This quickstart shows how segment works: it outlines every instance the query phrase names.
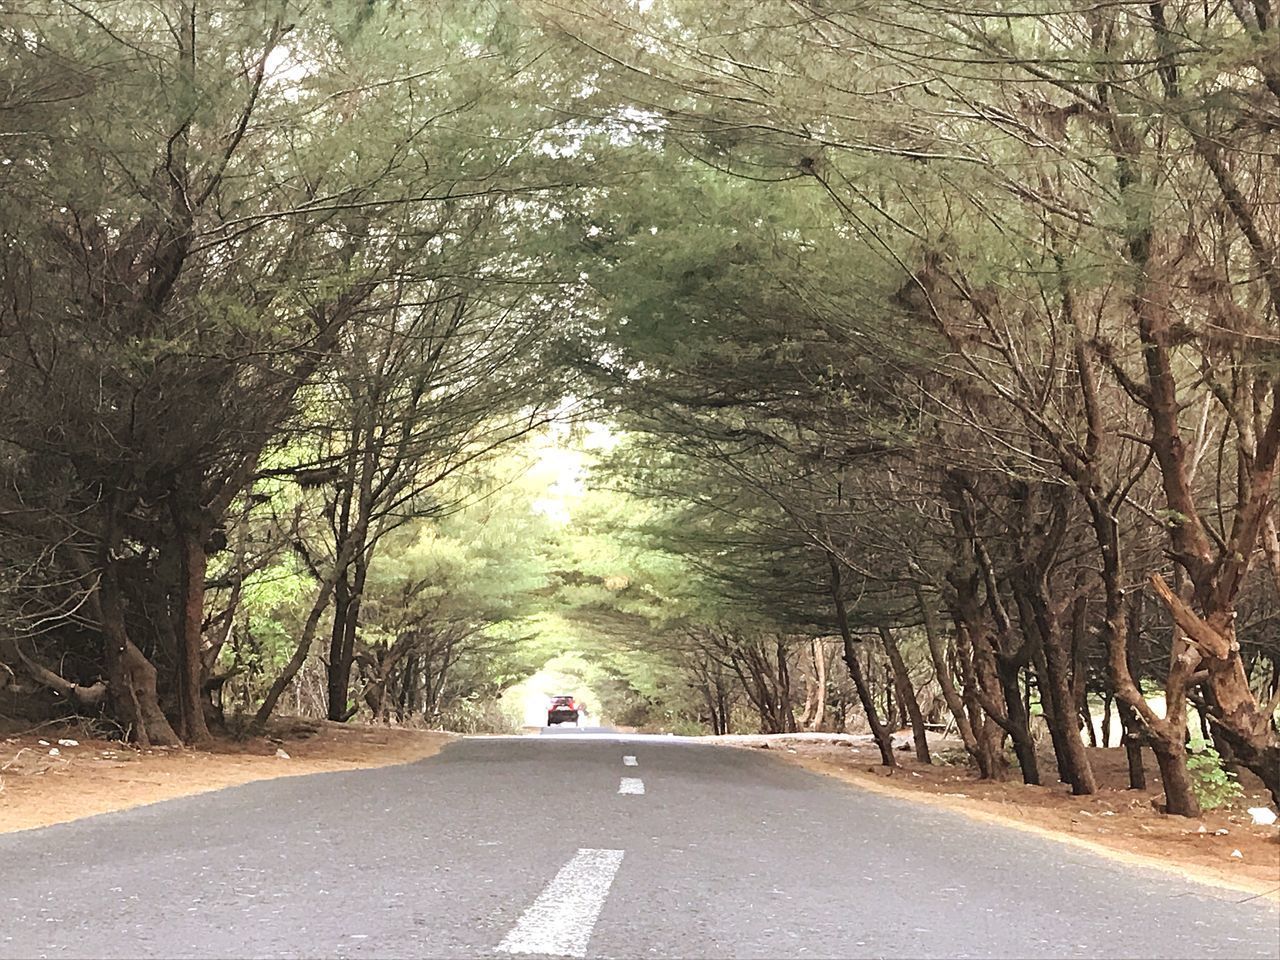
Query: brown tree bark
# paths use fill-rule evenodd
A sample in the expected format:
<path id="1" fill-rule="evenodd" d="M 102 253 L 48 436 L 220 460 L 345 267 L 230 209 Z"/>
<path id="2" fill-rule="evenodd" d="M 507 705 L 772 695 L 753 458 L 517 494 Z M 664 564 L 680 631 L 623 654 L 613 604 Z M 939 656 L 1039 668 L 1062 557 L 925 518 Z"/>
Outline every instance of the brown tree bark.
<path id="1" fill-rule="evenodd" d="M 1219 607 L 1218 616 L 1203 619 L 1174 593 L 1159 574 L 1152 574 L 1151 581 L 1156 593 L 1170 611 L 1179 631 L 1186 636 L 1186 645 L 1181 654 L 1189 663 L 1188 676 L 1197 666 L 1207 670 L 1210 704 L 1205 714 L 1230 746 L 1236 760 L 1246 766 L 1260 778 L 1275 802 L 1280 803 L 1280 738 L 1276 734 L 1274 720 L 1264 714 L 1248 683 L 1235 634 L 1233 604 Z"/>
<path id="2" fill-rule="evenodd" d="M 1129 789 L 1146 790 L 1146 777 L 1141 750 L 1144 737 L 1142 727 L 1134 710 L 1124 701 L 1115 701 L 1122 725 L 1122 740 L 1126 755 Z"/>
<path id="3" fill-rule="evenodd" d="M 120 592 L 114 563 L 107 559 L 100 583 L 98 609 L 104 641 L 104 656 L 114 713 L 129 729 L 133 738 L 142 746 L 175 746 L 182 743 L 160 706 L 157 688 L 157 673 L 155 667 L 129 639 L 125 621 L 123 601 Z"/>
<path id="4" fill-rule="evenodd" d="M 921 710 L 904 660 L 896 640 L 888 627 L 882 624 L 878 629 L 887 654 L 893 675 L 894 684 L 897 690 L 899 703 L 905 706 L 913 733 L 913 740 L 916 757 L 921 763 L 930 764 L 931 760 L 924 717 Z"/>
<path id="5" fill-rule="evenodd" d="M 206 720 L 203 692 L 204 684 L 204 662 L 202 651 L 207 559 L 204 544 L 204 534 L 198 525 L 175 509 L 174 517 L 180 555 L 181 585 L 177 625 L 177 696 L 181 730 L 188 744 L 201 744 L 211 739 Z"/>
<path id="6" fill-rule="evenodd" d="M 834 605 L 843 646 L 843 656 L 879 750 L 883 764 L 891 769 L 896 767 L 896 760 L 893 753 L 891 733 L 882 722 L 877 711 L 873 695 L 865 679 L 853 640 L 841 587 L 841 572 L 838 560 L 833 554 L 828 553 L 830 572 L 829 586 Z"/>
<path id="7" fill-rule="evenodd" d="M 1145 377 L 1139 397 L 1151 417 L 1151 448 L 1159 468 L 1173 557 L 1192 583 L 1194 609 L 1155 578 L 1152 582 L 1186 640 L 1175 651 L 1174 668 L 1185 694 L 1187 663 L 1204 669 L 1217 706 L 1213 719 L 1236 749 L 1237 759 L 1259 776 L 1280 804 L 1280 737 L 1272 717 L 1264 715 L 1248 685 L 1235 636 L 1236 599 L 1255 554 L 1275 497 L 1275 474 L 1280 456 L 1280 381 L 1273 374 L 1260 374 L 1271 402 L 1270 413 L 1258 416 L 1259 429 L 1226 391 L 1219 392 L 1237 426 L 1238 495 L 1230 531 L 1216 549 L 1206 530 L 1193 487 L 1194 469 L 1180 425 L 1181 404 L 1173 351 L 1176 340 L 1157 276 L 1154 229 L 1145 213 L 1133 213 L 1126 252 L 1137 276 L 1129 303 L 1140 341 Z M 1219 188 L 1222 200 L 1252 250 L 1269 291 L 1271 312 L 1280 309 L 1280 266 L 1216 141 L 1201 130 L 1198 120 L 1180 106 L 1176 63 L 1169 59 L 1160 73 L 1170 114 L 1178 118 Z M 1136 178 L 1129 156 L 1139 142 L 1130 120 L 1116 117 L 1110 127 L 1117 155 L 1124 158 L 1123 176 Z M 1168 40 L 1168 28 L 1161 13 L 1149 21 L 1162 43 Z M 1239 396 L 1253 408 L 1251 379 Z M 1172 749 L 1168 744 L 1153 744 L 1159 755 Z M 1145 185 L 1122 181 L 1121 189 Z"/>
<path id="8" fill-rule="evenodd" d="M 994 698 L 1002 695 L 994 676 L 995 672 L 989 657 L 982 658 L 983 668 L 979 669 L 979 655 L 972 640 L 969 627 L 959 617 L 955 617 L 956 639 L 956 658 L 960 667 L 965 707 L 976 738 L 977 762 L 981 779 L 1004 780 L 1008 775 L 1008 763 L 1003 748 L 1006 732 L 990 715 L 986 707 L 988 703 L 1000 710 L 1004 709 Z M 984 693 L 984 682 L 991 688 Z"/>
<path id="9" fill-rule="evenodd" d="M 926 599 L 922 589 L 917 585 L 915 592 L 925 628 L 927 642 L 936 677 L 948 708 L 954 718 L 966 750 L 978 766 L 982 776 L 989 777 L 989 772 L 983 769 L 981 761 L 983 754 L 979 747 L 977 737 L 968 715 L 965 704 L 955 686 L 952 672 L 938 627 L 935 611 Z"/>
<path id="10" fill-rule="evenodd" d="M 1166 813 L 1185 816 L 1198 816 L 1201 811 L 1186 766 L 1186 684 L 1198 660 L 1181 639 L 1175 638 L 1166 685 L 1166 716 L 1159 717 L 1146 701 L 1132 675 L 1129 664 L 1130 617 L 1123 586 L 1117 521 L 1099 500 L 1089 503 L 1102 556 L 1105 605 L 1104 629 L 1110 675 L 1117 699 L 1140 720 L 1161 770 L 1166 796 Z M 1126 739 L 1133 734 L 1126 729 Z"/>
<path id="11" fill-rule="evenodd" d="M 1070 653 L 1057 610 L 1049 605 L 1045 583 L 1034 579 L 1034 575 L 1018 585 L 1025 630 L 1030 629 L 1035 632 L 1034 644 L 1042 709 L 1052 738 L 1061 780 L 1071 785 L 1073 795 L 1088 795 L 1097 792 L 1096 779 L 1080 736 L 1070 672 Z"/>
<path id="12" fill-rule="evenodd" d="M 1041 785 L 1041 779 L 1035 745 L 1030 728 L 1030 718 L 1023 697 L 1021 678 L 1024 665 L 1018 657 L 997 654 L 992 650 L 996 676 L 1004 694 L 1005 710 L 1001 713 L 995 700 L 983 704 L 989 716 L 1002 726 L 1010 736 L 1024 782 L 1029 785 Z"/>

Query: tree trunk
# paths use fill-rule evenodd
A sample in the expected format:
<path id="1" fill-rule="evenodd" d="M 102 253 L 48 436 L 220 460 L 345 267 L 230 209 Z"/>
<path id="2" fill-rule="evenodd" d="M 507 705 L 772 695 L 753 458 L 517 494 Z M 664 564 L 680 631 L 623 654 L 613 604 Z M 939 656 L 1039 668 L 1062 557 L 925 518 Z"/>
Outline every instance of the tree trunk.
<path id="1" fill-rule="evenodd" d="M 1160 771 L 1166 799 L 1165 810 L 1168 814 L 1192 817 L 1201 815 L 1201 807 L 1193 789 L 1191 777 L 1188 769 L 1185 742 L 1178 738 L 1170 739 L 1154 737 L 1152 745 Z"/>
<path id="2" fill-rule="evenodd" d="M 1230 748 L 1229 756 L 1255 773 L 1271 793 L 1274 802 L 1280 804 L 1280 739 L 1277 735 L 1273 718 L 1265 716 L 1247 680 L 1234 629 L 1235 610 L 1232 601 L 1215 595 L 1204 600 L 1205 589 L 1198 589 L 1206 616 L 1195 613 L 1156 573 L 1151 579 L 1153 587 L 1171 613 L 1176 627 L 1186 638 L 1185 657 L 1197 659 L 1196 665 L 1207 671 L 1209 693 L 1206 711 L 1214 722 L 1214 732 L 1220 735 Z"/>
<path id="3" fill-rule="evenodd" d="M 931 760 L 927 739 L 927 731 L 922 713 L 902 655 L 895 639 L 887 626 L 879 625 L 879 632 L 886 650 L 897 690 L 899 703 L 905 705 L 912 729 L 916 757 L 921 763 L 930 764 Z"/>
<path id="4" fill-rule="evenodd" d="M 1067 752 L 1069 748 L 1065 727 L 1073 721 L 1071 716 L 1064 718 L 1058 713 L 1058 705 L 1053 697 L 1048 680 L 1049 669 L 1047 663 L 1047 658 L 1042 644 L 1037 643 L 1032 652 L 1032 660 L 1035 672 L 1036 687 L 1039 692 L 1042 718 L 1049 733 L 1059 782 L 1066 784 L 1072 783 Z"/>
<path id="5" fill-rule="evenodd" d="M 203 534 L 198 525 L 179 521 L 177 530 L 181 557 L 181 600 L 177 630 L 178 647 L 177 665 L 178 681 L 177 685 L 180 725 L 189 744 L 206 743 L 210 738 L 205 712 L 204 693 L 204 661 L 202 655 L 205 586 L 207 563 Z M 179 512 L 175 510 L 175 521 Z"/>
<path id="6" fill-rule="evenodd" d="M 844 600 L 840 590 L 841 576 L 839 564 L 834 555 L 828 554 L 831 575 L 830 580 L 830 590 L 834 604 L 843 645 L 843 656 L 861 702 L 884 765 L 892 769 L 897 766 L 893 752 L 891 734 L 879 718 L 872 693 L 865 680 L 850 631 Z"/>
<path id="7" fill-rule="evenodd" d="M 326 673 L 326 717 L 331 721 L 342 722 L 348 719 L 350 680 L 352 668 L 352 659 L 346 655 L 346 629 L 350 614 L 351 590 L 347 571 L 343 571 L 335 583 L 333 597 L 334 608 Z"/>
<path id="8" fill-rule="evenodd" d="M 803 711 L 796 721 L 799 728 L 804 729 L 809 729 L 815 708 L 816 694 L 814 678 L 808 674 L 804 676 L 805 699 Z"/>
<path id="9" fill-rule="evenodd" d="M 815 683 L 817 690 L 817 697 L 812 726 L 813 731 L 820 731 L 825 728 L 827 708 L 827 674 L 826 653 L 822 639 L 813 639 L 811 648 L 815 669 Z"/>
<path id="10" fill-rule="evenodd" d="M 1008 766 L 1003 747 L 1006 730 L 1000 723 L 1007 709 L 1003 702 L 1003 692 L 994 661 L 993 646 L 986 637 L 987 625 L 978 601 L 978 586 L 982 571 L 979 565 L 970 499 L 960 479 L 949 475 L 944 490 L 948 504 L 956 551 L 956 555 L 947 574 L 954 596 L 948 599 L 956 629 L 957 658 L 961 671 L 965 701 L 979 746 L 979 771 L 984 778 L 1005 779 Z M 993 574 L 988 565 L 989 597 L 994 607 L 998 603 Z"/>
<path id="11" fill-rule="evenodd" d="M 966 750 L 978 765 L 984 777 L 990 775 L 982 769 L 978 741 L 967 714 L 964 702 L 956 689 L 933 608 L 926 600 L 923 590 L 917 586 L 915 591 L 917 602 L 922 614 L 930 655 L 943 697 L 955 721 Z"/>
<path id="12" fill-rule="evenodd" d="M 1134 710 L 1126 703 L 1119 701 L 1117 707 L 1123 727 L 1122 739 L 1127 761 L 1130 790 L 1146 790 L 1146 779 L 1141 750 L 1143 739 L 1142 727 Z"/>
<path id="13" fill-rule="evenodd" d="M 1187 656 L 1186 643 L 1175 636 L 1166 683 L 1166 717 L 1160 718 L 1146 701 L 1134 677 L 1130 664 L 1130 640 L 1134 616 L 1124 590 L 1122 556 L 1120 549 L 1118 521 L 1105 502 L 1095 496 L 1086 497 L 1101 557 L 1105 602 L 1104 631 L 1111 684 L 1117 702 L 1132 711 L 1131 716 L 1140 723 L 1160 767 L 1166 795 L 1166 811 L 1174 815 L 1195 816 L 1201 811 L 1186 766 L 1185 736 L 1186 726 L 1186 681 L 1195 666 Z M 1126 748 L 1134 734 L 1126 728 Z M 1133 781 L 1133 761 L 1130 757 L 1131 785 Z"/>
<path id="14" fill-rule="evenodd" d="M 888 682 L 883 684 L 884 696 L 883 708 L 886 725 L 892 730 L 905 729 L 907 724 L 901 722 L 898 716 L 900 708 L 895 696 L 896 689 L 891 671 L 885 675 Z M 874 681 L 876 677 L 876 661 L 870 643 L 863 645 L 866 656 L 865 675 L 873 681 L 873 690 L 876 685 Z"/>
<path id="15" fill-rule="evenodd" d="M 1031 736 L 1028 717 L 1022 697 L 1019 679 L 1021 667 L 1010 658 L 995 656 L 995 668 L 1004 696 L 1005 704 L 1006 730 L 1011 736 L 1024 782 L 1031 785 L 1041 785 L 1034 742 Z M 988 714 L 997 715 L 988 709 Z"/>
<path id="16" fill-rule="evenodd" d="M 322 582 L 294 652 L 281 673 L 272 684 L 259 709 L 255 715 L 254 726 L 257 730 L 263 728 L 273 712 L 280 697 L 302 668 L 315 637 L 320 620 L 331 599 L 337 578 L 350 562 L 353 545 L 349 540 L 335 559 L 334 568 Z"/>
<path id="17" fill-rule="evenodd" d="M 1070 658 L 1071 666 L 1071 693 L 1076 722 L 1083 725 L 1091 747 L 1098 748 L 1098 735 L 1088 701 L 1089 691 L 1089 665 L 1091 643 L 1088 625 L 1088 596 L 1081 592 L 1072 605 Z"/>
<path id="18" fill-rule="evenodd" d="M 1103 714 L 1101 722 L 1102 745 L 1109 749 L 1112 729 L 1112 707 L 1116 702 L 1109 684 L 1108 689 L 1104 692 L 1103 705 Z"/>
<path id="19" fill-rule="evenodd" d="M 1089 707 L 1086 689 L 1085 695 L 1077 704 L 1079 722 L 1083 724 L 1084 729 L 1087 733 L 1090 747 L 1099 748 L 1098 732 L 1095 726 L 1094 718 Z"/>
<path id="20" fill-rule="evenodd" d="M 777 638 L 775 649 L 775 655 L 777 671 L 777 697 L 780 703 L 780 712 L 783 725 L 783 732 L 794 733 L 798 729 L 792 702 L 792 694 L 790 672 L 785 642 L 781 633 Z"/>
<path id="21" fill-rule="evenodd" d="M 1033 599 L 1030 605 L 1036 609 L 1036 616 L 1040 624 L 1040 649 L 1044 675 L 1040 679 L 1041 700 L 1054 742 L 1055 752 L 1064 781 L 1071 785 L 1073 795 L 1089 795 L 1097 792 L 1097 784 L 1079 730 L 1069 669 L 1069 653 L 1057 620 L 1042 607 L 1039 600 Z"/>
<path id="22" fill-rule="evenodd" d="M 977 655 L 967 627 L 957 618 L 956 625 L 956 657 L 961 669 L 965 706 L 975 738 L 975 757 L 981 779 L 1006 779 L 1008 766 L 1003 750 L 1004 731 L 988 714 L 983 705 L 981 693 L 982 682 L 978 677 Z"/>
<path id="23" fill-rule="evenodd" d="M 717 666 L 716 674 L 714 680 L 717 706 L 720 719 L 720 731 L 723 735 L 732 733 L 732 707 L 728 691 L 725 684 L 724 679 Z"/>
<path id="24" fill-rule="evenodd" d="M 114 714 L 140 746 L 175 746 L 182 743 L 159 705 L 156 669 L 137 647 L 129 640 L 125 624 L 123 601 L 120 594 L 115 564 L 107 559 L 102 574 L 97 603 L 103 634 L 105 660 Z"/>

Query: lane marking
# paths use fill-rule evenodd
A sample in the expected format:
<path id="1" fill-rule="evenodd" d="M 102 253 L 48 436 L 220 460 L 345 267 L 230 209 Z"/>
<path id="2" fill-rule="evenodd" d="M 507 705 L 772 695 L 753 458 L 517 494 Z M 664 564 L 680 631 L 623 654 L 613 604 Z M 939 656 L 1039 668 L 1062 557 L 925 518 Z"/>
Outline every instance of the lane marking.
<path id="1" fill-rule="evenodd" d="M 560 870 L 535 901 L 524 913 L 496 949 L 499 953 L 585 957 L 587 945 L 624 855 L 621 850 L 583 848 Z"/>
<path id="2" fill-rule="evenodd" d="M 637 795 L 643 795 L 645 792 L 644 784 L 642 780 L 638 778 L 621 778 L 618 794 Z"/>
<path id="3" fill-rule="evenodd" d="M 631 766 L 633 767 L 638 765 L 636 757 L 628 755 L 623 757 L 623 764 L 627 766 Z"/>

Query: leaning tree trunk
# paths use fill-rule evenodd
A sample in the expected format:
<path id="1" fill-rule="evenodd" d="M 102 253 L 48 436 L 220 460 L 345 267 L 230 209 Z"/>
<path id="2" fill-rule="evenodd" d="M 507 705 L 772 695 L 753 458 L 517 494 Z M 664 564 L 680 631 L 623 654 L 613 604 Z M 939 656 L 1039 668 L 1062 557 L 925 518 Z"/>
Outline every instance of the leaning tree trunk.
<path id="1" fill-rule="evenodd" d="M 1005 731 L 992 719 L 983 702 L 982 683 L 978 676 L 975 653 L 968 628 L 957 619 L 955 652 L 961 675 L 965 709 L 974 732 L 976 747 L 976 760 L 981 779 L 1005 780 L 1008 774 L 1008 765 L 1003 749 Z"/>
<path id="2" fill-rule="evenodd" d="M 975 732 L 967 714 L 965 703 L 955 686 L 953 675 L 938 627 L 934 610 L 928 603 L 921 588 L 917 587 L 915 591 L 924 624 L 931 660 L 945 702 L 955 721 L 966 750 L 978 766 L 983 777 L 990 775 L 982 766 L 982 755 Z"/>
<path id="3" fill-rule="evenodd" d="M 349 540 L 339 552 L 331 572 L 322 582 L 319 590 L 292 656 L 271 686 L 254 718 L 254 728 L 259 729 L 263 728 L 273 712 L 279 699 L 302 668 L 315 637 L 320 620 L 331 599 L 337 578 L 350 562 L 353 545 Z"/>
<path id="4" fill-rule="evenodd" d="M 833 554 L 828 554 L 830 570 L 830 590 L 834 604 L 843 645 L 843 657 L 858 694 L 884 765 L 892 769 L 897 766 L 893 752 L 891 733 L 879 718 L 872 693 L 864 677 L 853 642 L 841 589 L 841 575 L 839 563 Z"/>
<path id="5" fill-rule="evenodd" d="M 1271 794 L 1274 802 L 1280 804 L 1280 738 L 1276 734 L 1274 718 L 1265 716 L 1248 682 L 1235 633 L 1233 604 L 1225 601 L 1213 612 L 1202 618 L 1176 595 L 1157 573 L 1150 579 L 1157 593 L 1171 612 L 1177 628 L 1186 635 L 1188 641 L 1184 656 L 1196 655 L 1200 667 L 1207 672 L 1212 712 L 1208 714 L 1216 732 L 1230 745 L 1233 758 L 1256 774 Z"/>
<path id="6" fill-rule="evenodd" d="M 904 660 L 896 640 L 887 626 L 879 625 L 879 632 L 889 660 L 900 705 L 904 705 L 910 720 L 916 757 L 921 763 L 930 764 L 931 760 L 927 739 L 927 728 Z"/>

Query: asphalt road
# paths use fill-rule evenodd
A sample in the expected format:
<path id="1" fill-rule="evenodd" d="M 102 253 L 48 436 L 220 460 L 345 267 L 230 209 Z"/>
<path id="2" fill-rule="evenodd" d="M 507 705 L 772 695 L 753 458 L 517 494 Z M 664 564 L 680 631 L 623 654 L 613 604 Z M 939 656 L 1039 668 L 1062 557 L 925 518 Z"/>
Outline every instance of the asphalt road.
<path id="1" fill-rule="evenodd" d="M 267 781 L 0 838 L 0 957 L 500 957 L 525 953 L 611 958 L 696 957 L 1280 957 L 1280 913 L 1269 902 L 1104 860 L 1075 848 L 849 787 L 755 752 L 659 738 L 553 737 L 466 739 L 429 761 L 398 767 Z"/>
<path id="2" fill-rule="evenodd" d="M 600 726 L 588 725 L 578 726 L 570 724 L 558 724 L 554 726 L 544 727 L 539 730 L 540 735 L 572 735 L 579 734 L 596 736 L 601 735 L 616 734 L 615 728 Z"/>

